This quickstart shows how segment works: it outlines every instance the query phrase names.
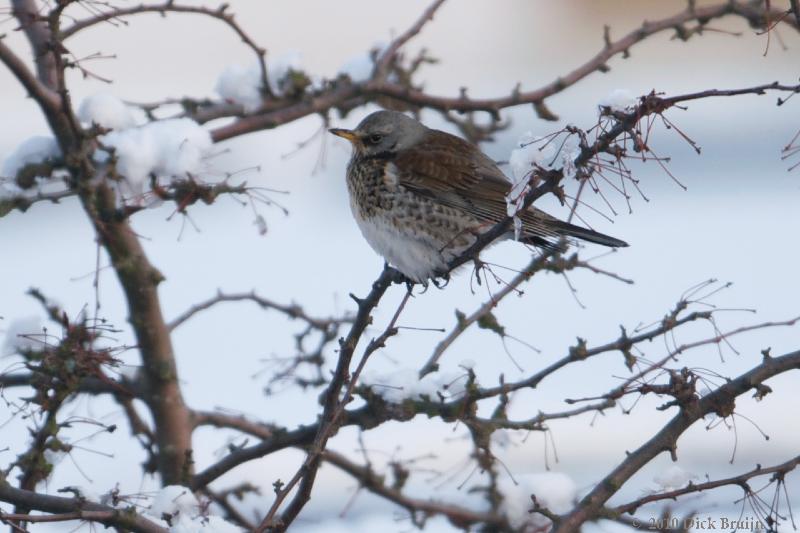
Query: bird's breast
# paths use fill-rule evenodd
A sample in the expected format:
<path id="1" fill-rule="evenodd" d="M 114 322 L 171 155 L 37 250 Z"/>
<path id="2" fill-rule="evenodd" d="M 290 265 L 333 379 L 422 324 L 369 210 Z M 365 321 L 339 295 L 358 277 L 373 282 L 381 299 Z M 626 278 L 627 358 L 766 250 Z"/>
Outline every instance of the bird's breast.
<path id="1" fill-rule="evenodd" d="M 368 219 L 389 213 L 397 207 L 397 195 L 399 188 L 396 171 L 392 171 L 393 164 L 384 160 L 373 160 L 354 157 L 348 165 L 347 178 L 347 184 L 353 212 L 357 219 Z"/>

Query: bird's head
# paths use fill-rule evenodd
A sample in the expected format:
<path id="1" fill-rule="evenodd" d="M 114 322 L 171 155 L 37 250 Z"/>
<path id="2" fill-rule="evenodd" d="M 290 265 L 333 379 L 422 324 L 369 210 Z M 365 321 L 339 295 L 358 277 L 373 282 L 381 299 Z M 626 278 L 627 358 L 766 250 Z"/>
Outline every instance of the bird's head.
<path id="1" fill-rule="evenodd" d="M 427 129 L 422 123 L 399 112 L 384 110 L 370 114 L 353 130 L 335 128 L 328 130 L 333 134 L 344 138 L 351 142 L 355 151 L 360 154 L 367 157 L 372 156 L 389 155 L 414 145 L 422 138 Z"/>

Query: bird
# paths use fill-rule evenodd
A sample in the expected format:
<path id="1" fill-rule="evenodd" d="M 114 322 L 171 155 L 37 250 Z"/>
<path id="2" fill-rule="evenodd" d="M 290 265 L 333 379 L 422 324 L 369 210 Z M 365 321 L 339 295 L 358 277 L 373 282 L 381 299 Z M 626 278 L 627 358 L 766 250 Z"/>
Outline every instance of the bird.
<path id="1" fill-rule="evenodd" d="M 469 248 L 481 234 L 507 217 L 507 197 L 512 185 L 494 161 L 473 144 L 457 136 L 425 126 L 422 122 L 397 111 L 381 110 L 370 114 L 353 129 L 331 128 L 329 132 L 350 141 L 353 152 L 347 166 L 346 179 L 352 213 L 365 239 L 374 250 L 408 279 L 423 284 L 449 274 L 448 264 Z M 518 215 L 521 220 L 520 242 L 542 248 L 553 247 L 561 237 L 572 237 L 610 247 L 625 247 L 627 242 L 558 219 L 536 208 L 530 207 Z M 515 231 L 510 231 L 499 239 L 513 238 Z"/>

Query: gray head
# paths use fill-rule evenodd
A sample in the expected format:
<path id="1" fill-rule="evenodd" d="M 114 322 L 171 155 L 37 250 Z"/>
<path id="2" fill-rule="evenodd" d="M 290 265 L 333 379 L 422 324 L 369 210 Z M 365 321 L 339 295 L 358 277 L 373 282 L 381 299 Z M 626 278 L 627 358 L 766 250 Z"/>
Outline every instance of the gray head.
<path id="1" fill-rule="evenodd" d="M 349 140 L 357 152 L 365 156 L 384 154 L 390 154 L 411 147 L 421 140 L 427 129 L 422 123 L 399 112 L 385 110 L 372 113 L 368 116 L 353 130 L 339 129 L 330 129 L 331 133 Z"/>

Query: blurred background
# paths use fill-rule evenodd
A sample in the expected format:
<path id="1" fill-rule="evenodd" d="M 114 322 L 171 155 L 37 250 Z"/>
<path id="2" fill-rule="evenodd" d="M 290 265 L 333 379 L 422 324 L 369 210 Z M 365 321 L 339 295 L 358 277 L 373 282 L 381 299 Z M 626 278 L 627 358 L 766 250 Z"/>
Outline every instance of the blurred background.
<path id="1" fill-rule="evenodd" d="M 699 100 L 667 116 L 703 148 L 700 156 L 677 134 L 658 125 L 650 143 L 688 190 L 684 190 L 653 162 L 631 165 L 649 202 L 635 196 L 630 214 L 622 197 L 610 195 L 616 216 L 597 198 L 586 199 L 613 220 L 582 210 L 595 229 L 628 241 L 630 247 L 597 260 L 597 266 L 634 280 L 633 286 L 582 271 L 568 275 L 579 302 L 562 276 L 537 275 L 521 297 L 508 298 L 496 313 L 508 332 L 541 351 L 510 341 L 507 348 L 525 372 L 518 371 L 496 335 L 483 329 L 467 332 L 441 360 L 443 370 L 458 370 L 460 361 L 472 359 L 480 383 L 495 384 L 500 374 L 514 380 L 563 356 L 578 335 L 594 345 L 617 339 L 620 324 L 630 329 L 660 320 L 686 289 L 712 277 L 734 285 L 710 299 L 719 308 L 756 310 L 723 312 L 718 323 L 721 330 L 800 315 L 797 232 L 800 227 L 800 170 L 787 171 L 796 160 L 781 161 L 781 150 L 800 128 L 800 99 L 777 108 L 775 95 Z M 286 126 L 222 143 L 210 163 L 211 174 L 240 171 L 248 183 L 286 192 L 269 195 L 290 211 L 262 207 L 269 231 L 260 236 L 251 210 L 228 198 L 190 210 L 191 224 L 166 206 L 137 214 L 134 223 L 153 262 L 168 279 L 160 288 L 167 318 L 218 291 L 256 291 L 276 301 L 300 303 L 309 313 L 323 316 L 353 309 L 348 293 L 364 295 L 383 264 L 362 238 L 351 217 L 343 176 L 350 147 L 320 130 L 323 120 L 313 115 Z M 419 72 L 428 93 L 453 96 L 464 86 L 474 98 L 508 94 L 518 82 L 523 89 L 536 88 L 574 69 L 602 49 L 605 23 L 615 39 L 643 23 L 679 12 L 683 1 L 450 1 L 408 46 L 411 54 L 423 47 L 441 61 Z M 506 160 L 521 133 L 545 135 L 571 123 L 587 129 L 597 121 L 597 103 L 614 89 L 625 88 L 638 95 L 655 89 L 669 95 L 798 80 L 800 39 L 786 27 L 761 36 L 737 18 L 711 22 L 713 29 L 684 43 L 665 31 L 633 47 L 630 59 L 612 58 L 608 74 L 597 73 L 547 101 L 560 122 L 544 122 L 527 106 L 504 111 L 512 126 L 481 147 L 496 160 Z M 98 52 L 114 57 L 90 63 L 93 72 L 114 81 L 109 85 L 74 74 L 69 82 L 75 102 L 102 90 L 136 103 L 186 96 L 215 98 L 215 80 L 228 64 L 251 65 L 252 53 L 225 26 L 204 17 L 141 15 L 117 25 L 100 25 L 69 42 L 78 58 Z M 215 307 L 178 329 L 174 341 L 187 402 L 197 409 L 222 408 L 292 428 L 315 420 L 318 391 L 285 388 L 265 393 L 272 357 L 293 354 L 292 324 L 242 303 Z M 24 292 L 36 286 L 74 315 L 95 302 L 92 282 L 97 257 L 93 233 L 76 201 L 54 205 L 37 204 L 27 213 L 12 212 L 0 221 L 0 337 L 14 320 L 43 316 L 39 305 Z M 274 58 L 298 50 L 307 73 L 331 78 L 349 59 L 409 28 L 428 2 L 286 0 L 267 2 L 228 1 L 243 26 Z M 621 409 L 551 424 L 549 435 L 508 433 L 494 451 L 513 474 L 563 471 L 584 492 L 675 414 L 653 410 L 658 403 L 645 400 L 626 416 Z M 769 382 L 775 392 L 760 402 L 742 399 L 728 424 L 697 424 L 678 441 L 678 466 L 704 480 L 782 461 L 797 454 L 797 375 L 789 373 Z M 479 505 L 479 499 L 459 487 L 472 471 L 465 428 L 419 417 L 411 424 L 390 423 L 363 436 L 374 465 L 396 458 L 433 457 L 420 461 L 413 487 L 419 494 Z M 157 486 L 136 467 L 145 455 L 128 436 L 122 412 L 112 401 L 79 399 L 70 406 L 74 413 L 120 423 L 123 430 L 84 441 L 83 448 L 60 460 L 50 487 L 79 484 L 104 492 L 119 483 L 124 493 L 148 492 Z M 362 492 L 350 503 L 358 483 L 325 465 L 308 507 L 295 525 L 296 531 L 406 531 L 414 528 L 395 507 Z M 565 370 L 536 389 L 514 395 L 509 416 L 521 418 L 565 408 L 564 398 L 601 395 L 627 375 L 620 354 L 609 354 Z M 733 377 L 757 364 L 766 346 L 776 355 L 798 349 L 798 330 L 779 327 L 732 338 L 733 348 L 711 346 L 687 353 L 681 363 Z M 401 322 L 407 326 L 450 329 L 455 323 L 454 309 L 469 312 L 488 297 L 484 287 L 473 293 L 466 272 L 442 290 L 432 289 L 412 299 Z M 49 133 L 38 109 L 4 68 L 0 72 L 0 159 L 8 155 L 25 138 Z M 374 373 L 419 368 L 444 334 L 406 329 L 367 365 Z M 248 480 L 268 486 L 293 474 L 303 455 L 289 450 L 233 471 L 218 482 L 220 487 Z M 112 270 L 102 269 L 100 279 L 101 314 L 120 327 L 119 342 L 131 344 L 124 302 Z M 26 442 L 25 421 L 0 408 L 0 463 L 7 465 Z M 225 454 L 233 434 L 205 429 L 196 435 L 195 462 L 203 466 Z M 663 455 L 632 479 L 614 500 L 620 503 L 657 487 L 653 480 L 671 465 Z M 680 507 L 728 516 L 740 491 L 733 489 L 690 499 Z M 490 250 L 488 260 L 515 269 L 525 264 L 530 252 L 507 242 Z M 345 428 L 332 442 L 332 447 L 358 458 L 357 432 Z M 393 288 L 375 321 L 376 333 L 389 318 L 404 289 Z M 678 344 L 715 335 L 707 323 L 675 333 Z M 0 28 L 15 51 L 27 50 L 12 21 L 5 20 Z M 374 108 L 364 108 L 332 125 L 350 128 Z M 428 125 L 453 130 L 433 113 L 422 115 Z M 0 372 L 18 363 L 5 346 Z M 253 498 L 246 503 L 263 509 L 271 494 L 268 488 L 262 500 Z M 431 520 L 431 531 L 450 531 L 445 520 Z M 122 358 L 134 368 L 137 354 L 127 351 Z M 666 347 L 654 343 L 648 356 L 663 354 Z M 587 246 L 587 259 L 605 251 Z"/>

